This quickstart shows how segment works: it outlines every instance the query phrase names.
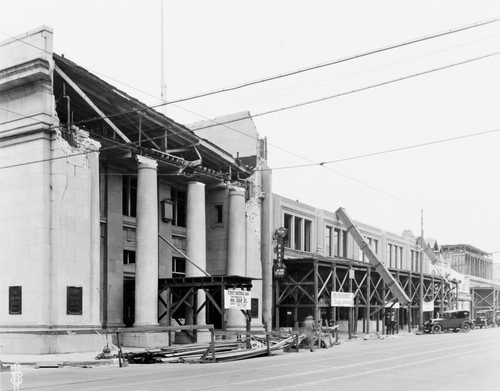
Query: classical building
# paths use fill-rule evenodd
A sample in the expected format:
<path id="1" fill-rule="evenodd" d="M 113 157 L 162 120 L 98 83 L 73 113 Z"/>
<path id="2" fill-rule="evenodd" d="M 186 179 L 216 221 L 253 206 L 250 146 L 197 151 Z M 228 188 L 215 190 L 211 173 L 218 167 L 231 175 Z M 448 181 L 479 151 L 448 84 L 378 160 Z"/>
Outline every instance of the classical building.
<path id="1" fill-rule="evenodd" d="M 212 294 L 203 288 L 206 281 L 226 281 L 234 288 L 241 281 L 252 293 L 251 324 L 263 328 L 263 291 L 271 278 L 261 279 L 270 268 L 271 250 L 261 245 L 261 234 L 269 234 L 270 226 L 262 226 L 261 217 L 271 182 L 255 170 L 265 166 L 265 140 L 260 140 L 249 114 L 230 125 L 246 132 L 242 149 L 229 152 L 195 132 L 142 103 L 78 65 L 52 51 L 53 31 L 47 27 L 42 27 L 0 44 L 0 268 L 0 330 L 2 337 L 0 352 L 45 353 L 100 349 L 105 345 L 101 328 L 130 326 L 134 328 L 188 322 L 189 307 L 164 316 L 170 300 L 158 294 L 175 277 L 184 284 L 196 284 L 199 289 L 193 322 L 200 324 L 208 322 L 227 328 L 245 327 L 245 317 L 237 310 L 222 311 L 204 296 Z M 128 345 L 154 343 L 168 334 L 145 338 L 133 334 Z M 270 303 L 264 300 L 264 312 L 271 313 Z"/>

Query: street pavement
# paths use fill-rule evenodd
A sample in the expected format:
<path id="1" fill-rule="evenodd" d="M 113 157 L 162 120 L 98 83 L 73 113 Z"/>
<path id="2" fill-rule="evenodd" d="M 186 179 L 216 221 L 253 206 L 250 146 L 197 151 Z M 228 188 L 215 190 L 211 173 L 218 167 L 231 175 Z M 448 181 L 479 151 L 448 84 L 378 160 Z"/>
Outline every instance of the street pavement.
<path id="1" fill-rule="evenodd" d="M 23 374 L 22 390 L 163 390 L 170 389 L 178 391 L 189 390 L 298 390 L 314 389 L 314 391 L 339 389 L 366 390 L 495 390 L 500 382 L 500 372 L 497 368 L 500 361 L 500 328 L 473 330 L 468 333 L 447 333 L 431 335 L 420 335 L 404 333 L 382 339 L 370 339 L 342 340 L 341 344 L 328 349 L 320 349 L 311 354 L 306 348 L 298 352 L 281 352 L 272 356 L 232 362 L 211 364 L 166 364 L 132 365 L 122 368 L 112 365 L 89 368 L 81 367 L 66 367 L 58 369 L 35 369 L 29 366 L 21 367 Z M 9 371 L 0 374 L 0 391 L 12 389 Z"/>

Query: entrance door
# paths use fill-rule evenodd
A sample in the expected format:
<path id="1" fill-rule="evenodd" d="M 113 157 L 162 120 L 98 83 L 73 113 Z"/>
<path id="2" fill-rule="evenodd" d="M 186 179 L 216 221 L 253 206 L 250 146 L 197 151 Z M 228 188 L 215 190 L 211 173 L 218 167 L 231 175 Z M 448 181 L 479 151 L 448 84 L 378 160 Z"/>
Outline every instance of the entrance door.
<path id="1" fill-rule="evenodd" d="M 124 278 L 123 301 L 123 322 L 126 327 L 132 327 L 135 321 L 135 278 L 126 277 Z"/>

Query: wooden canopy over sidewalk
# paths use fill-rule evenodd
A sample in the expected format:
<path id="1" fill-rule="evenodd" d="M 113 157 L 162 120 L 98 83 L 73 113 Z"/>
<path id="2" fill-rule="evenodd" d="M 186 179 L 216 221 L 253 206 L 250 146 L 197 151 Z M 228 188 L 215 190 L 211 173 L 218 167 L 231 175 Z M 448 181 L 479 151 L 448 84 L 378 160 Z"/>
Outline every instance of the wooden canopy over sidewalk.
<path id="1" fill-rule="evenodd" d="M 339 307 L 331 307 L 331 292 L 348 292 L 354 294 L 355 306 L 348 311 L 349 323 L 349 332 L 356 332 L 357 319 L 363 320 L 363 332 L 371 332 L 369 319 L 376 321 L 376 327 L 379 332 L 379 321 L 383 319 L 383 312 L 396 299 L 382 277 L 371 264 L 343 258 L 332 258 L 315 255 L 311 257 L 296 259 L 285 259 L 286 272 L 283 278 L 274 280 L 274 300 L 275 306 L 274 319 L 275 327 L 291 327 L 301 322 L 306 315 L 313 315 L 316 321 L 328 321 L 334 325 L 339 319 Z M 388 269 L 392 276 L 404 290 L 410 301 L 407 306 L 408 311 L 404 311 L 402 306 L 399 312 L 399 325 L 407 324 L 409 329 L 419 323 L 418 314 L 420 302 L 420 273 L 403 270 Z M 434 301 L 434 309 L 440 311 L 455 308 L 457 298 L 457 284 L 451 284 L 440 276 L 424 275 L 423 288 L 425 302 Z"/>

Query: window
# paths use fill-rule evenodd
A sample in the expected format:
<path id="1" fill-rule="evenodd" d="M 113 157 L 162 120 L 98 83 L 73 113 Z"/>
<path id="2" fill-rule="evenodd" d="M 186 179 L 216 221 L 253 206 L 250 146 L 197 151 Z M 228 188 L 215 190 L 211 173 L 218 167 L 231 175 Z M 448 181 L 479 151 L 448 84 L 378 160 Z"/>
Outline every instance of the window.
<path id="1" fill-rule="evenodd" d="M 327 256 L 333 256 L 333 255 L 332 248 L 333 250 L 332 242 L 333 236 L 332 238 L 333 228 L 329 226 L 326 226 L 325 233 L 325 241 L 324 248 L 325 246 L 324 254 Z"/>
<path id="2" fill-rule="evenodd" d="M 411 259 L 411 263 L 410 267 L 412 271 L 419 271 L 419 251 L 414 250 L 410 250 Z"/>
<path id="3" fill-rule="evenodd" d="M 298 217 L 294 217 L 294 248 L 298 250 L 302 249 L 302 219 Z"/>
<path id="4" fill-rule="evenodd" d="M 304 220 L 304 251 L 310 252 L 311 250 L 311 228 L 312 222 L 308 220 Z"/>
<path id="5" fill-rule="evenodd" d="M 136 255 L 135 251 L 131 250 L 123 250 L 123 264 L 126 265 L 131 264 L 135 264 Z"/>
<path id="6" fill-rule="evenodd" d="M 285 235 L 284 242 L 284 247 L 286 247 L 290 248 L 291 246 L 291 240 L 290 240 L 292 233 L 291 228 L 292 230 L 292 218 L 294 217 L 288 214 L 285 214 L 284 217 L 284 228 L 287 229 L 287 234 Z"/>
<path id="7" fill-rule="evenodd" d="M 174 235 L 172 235 L 173 242 L 175 247 L 180 250 L 185 251 L 186 249 L 186 237 L 182 236 Z"/>
<path id="8" fill-rule="evenodd" d="M 221 204 L 214 204 L 212 210 L 212 226 L 215 227 L 223 227 L 223 205 Z"/>
<path id="9" fill-rule="evenodd" d="M 393 253 L 392 246 L 393 248 L 392 244 L 387 243 L 387 257 L 386 262 L 388 266 L 388 267 L 392 267 L 393 257 Z"/>
<path id="10" fill-rule="evenodd" d="M 122 197 L 122 207 L 123 215 L 131 217 L 136 217 L 137 190 L 137 178 L 129 176 L 123 176 Z"/>
<path id="11" fill-rule="evenodd" d="M 312 221 L 304 219 L 300 217 L 288 214 L 284 214 L 284 226 L 287 230 L 287 235 L 284 240 L 284 246 L 290 248 L 297 249 L 295 250 L 311 251 L 312 231 Z"/>
<path id="12" fill-rule="evenodd" d="M 183 258 L 177 257 L 173 257 L 172 260 L 172 276 L 173 278 L 178 277 L 185 277 L 186 271 L 186 260 Z"/>
<path id="13" fill-rule="evenodd" d="M 187 193 L 184 191 L 178 189 L 172 188 L 171 193 L 171 197 L 173 204 L 172 206 L 173 210 L 173 219 L 172 224 L 176 226 L 182 227 L 186 227 L 186 222 L 187 200 Z"/>

